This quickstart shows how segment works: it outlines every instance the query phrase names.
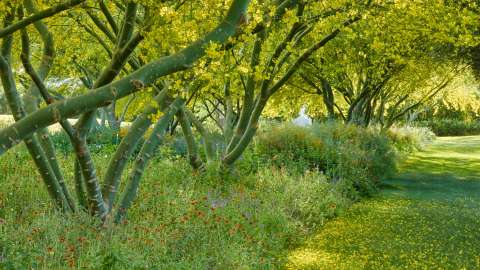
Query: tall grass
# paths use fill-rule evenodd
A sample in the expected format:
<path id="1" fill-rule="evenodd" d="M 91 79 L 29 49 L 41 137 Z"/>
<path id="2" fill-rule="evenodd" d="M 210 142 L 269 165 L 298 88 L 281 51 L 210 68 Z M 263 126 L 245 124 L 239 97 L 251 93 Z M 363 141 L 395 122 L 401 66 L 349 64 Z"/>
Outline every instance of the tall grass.
<path id="1" fill-rule="evenodd" d="M 417 150 L 421 150 L 427 145 L 433 142 L 436 136 L 428 127 L 424 127 L 410 126 L 405 125 L 403 126 L 394 126 L 387 130 L 387 136 L 391 139 L 392 143 L 399 151 L 404 152 L 411 152 Z"/>

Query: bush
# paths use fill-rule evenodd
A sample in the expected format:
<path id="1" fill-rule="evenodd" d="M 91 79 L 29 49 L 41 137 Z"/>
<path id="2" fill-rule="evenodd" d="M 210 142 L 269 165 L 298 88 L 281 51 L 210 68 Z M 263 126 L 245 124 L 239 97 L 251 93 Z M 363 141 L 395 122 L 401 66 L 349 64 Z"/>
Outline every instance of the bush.
<path id="1" fill-rule="evenodd" d="M 268 206 L 269 208 L 285 215 L 290 222 L 297 225 L 298 229 L 305 232 L 314 229 L 319 226 L 323 226 L 327 219 L 335 216 L 347 207 L 351 203 L 350 199 L 344 196 L 341 186 L 330 183 L 327 178 L 323 173 L 316 171 L 306 171 L 303 175 L 293 174 L 284 169 L 267 168 L 267 167 L 257 173 L 258 187 L 264 196 L 268 196 L 267 201 L 273 204 Z"/>
<path id="2" fill-rule="evenodd" d="M 265 162 L 269 162 L 275 165 L 287 167 L 291 170 L 299 169 L 300 172 L 314 168 L 324 168 L 322 157 L 325 147 L 320 139 L 314 135 L 311 129 L 303 127 L 299 127 L 292 124 L 273 124 L 259 133 L 256 138 L 255 142 L 255 151 Z"/>
<path id="3" fill-rule="evenodd" d="M 344 181 L 344 186 L 348 191 L 351 187 L 351 183 L 360 196 L 369 195 L 376 191 L 379 183 L 394 172 L 396 167 L 396 159 L 395 150 L 387 136 L 377 129 L 373 128 L 365 128 L 354 125 L 346 125 L 339 123 L 326 123 L 312 126 L 314 131 L 329 147 L 325 153 L 325 159 L 329 165 L 326 169 L 327 174 L 333 179 L 337 181 Z M 350 190 L 352 196 L 356 195 Z"/>
<path id="4" fill-rule="evenodd" d="M 386 131 L 387 135 L 398 150 L 402 152 L 411 152 L 417 150 L 421 150 L 435 139 L 435 134 L 427 127 L 403 126 L 394 126 Z"/>
<path id="5" fill-rule="evenodd" d="M 386 135 L 375 129 L 367 129 L 352 125 L 346 125 L 338 123 L 315 124 L 311 127 L 298 127 L 291 124 L 276 125 L 263 129 L 257 137 L 254 146 L 254 155 L 260 160 L 258 164 L 270 163 L 274 165 L 298 172 L 313 169 L 324 172 L 331 182 L 347 182 L 344 187 L 351 187 L 350 182 L 356 188 L 348 191 L 353 199 L 361 195 L 367 195 L 373 192 L 380 181 L 394 171 L 395 165 L 394 149 Z"/>
<path id="6" fill-rule="evenodd" d="M 110 128 L 106 127 L 98 127 L 89 132 L 87 138 L 87 142 L 90 147 L 90 152 L 97 153 L 106 148 L 119 144 L 121 139 L 116 131 Z M 64 153 L 69 153 L 73 151 L 70 141 L 67 134 L 63 131 L 59 131 L 51 134 L 51 139 L 54 144 L 56 148 Z"/>
<path id="7" fill-rule="evenodd" d="M 417 122 L 417 125 L 430 128 L 437 136 L 461 136 L 476 135 L 480 135 L 480 121 L 466 121 L 454 119 L 440 119 L 442 120 L 437 120 Z"/>
<path id="8" fill-rule="evenodd" d="M 120 143 L 122 139 L 128 132 L 128 128 L 123 128 L 118 132 L 107 127 L 98 127 L 90 132 L 87 138 L 87 142 L 90 147 L 90 152 L 97 153 L 107 149 L 112 150 Z M 166 134 L 161 147 L 161 151 L 159 151 L 155 154 L 166 154 L 170 156 L 180 156 L 185 157 L 187 154 L 187 146 L 183 136 L 179 135 L 176 133 L 172 135 Z M 73 150 L 69 139 L 65 132 L 61 131 L 60 132 L 51 133 L 51 138 L 56 148 L 64 153 L 69 153 Z M 138 154 L 144 142 L 146 137 L 150 135 L 151 129 L 146 132 L 144 137 L 140 139 L 134 152 L 134 155 Z"/>

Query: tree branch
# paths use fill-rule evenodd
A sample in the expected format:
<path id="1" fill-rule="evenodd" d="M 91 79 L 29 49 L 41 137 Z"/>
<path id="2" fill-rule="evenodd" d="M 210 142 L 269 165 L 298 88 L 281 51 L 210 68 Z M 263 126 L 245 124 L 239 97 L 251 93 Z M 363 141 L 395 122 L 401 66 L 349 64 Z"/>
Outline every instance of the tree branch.
<path id="1" fill-rule="evenodd" d="M 45 18 L 53 16 L 63 11 L 71 8 L 86 1 L 84 0 L 72 0 L 67 2 L 44 10 L 36 13 L 32 15 L 6 27 L 0 30 L 0 39 L 19 30 L 35 22 Z"/>

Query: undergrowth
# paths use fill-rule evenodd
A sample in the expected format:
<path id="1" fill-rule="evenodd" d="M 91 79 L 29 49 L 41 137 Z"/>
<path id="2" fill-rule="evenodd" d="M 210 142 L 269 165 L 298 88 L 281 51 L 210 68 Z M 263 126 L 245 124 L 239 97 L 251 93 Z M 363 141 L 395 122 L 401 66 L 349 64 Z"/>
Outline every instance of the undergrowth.
<path id="1" fill-rule="evenodd" d="M 392 138 L 381 131 L 337 124 L 323 124 L 307 128 L 280 125 L 264 128 L 237 166 L 237 172 L 227 180 L 219 175 L 215 164 L 208 166 L 203 174 L 193 171 L 176 148 L 167 143 L 145 172 L 138 198 L 129 212 L 127 221 L 122 225 L 100 224 L 83 213 L 65 216 L 53 211 L 47 194 L 24 146 L 15 148 L 0 158 L 0 177 L 3 181 L 0 190 L 0 269 L 275 269 L 285 264 L 286 252 L 324 224 L 331 218 L 343 212 L 355 201 L 375 191 L 379 182 L 395 169 L 395 150 Z M 104 171 L 114 147 L 105 146 L 94 153 L 94 159 L 101 176 Z M 64 171 L 72 171 L 73 155 L 67 153 L 59 158 Z"/>

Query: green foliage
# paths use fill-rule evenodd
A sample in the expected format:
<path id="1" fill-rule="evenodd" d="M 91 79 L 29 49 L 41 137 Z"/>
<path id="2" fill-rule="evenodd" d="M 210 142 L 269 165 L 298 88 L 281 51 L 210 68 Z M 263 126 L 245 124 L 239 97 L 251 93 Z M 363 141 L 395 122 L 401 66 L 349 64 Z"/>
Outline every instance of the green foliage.
<path id="1" fill-rule="evenodd" d="M 119 137 L 118 132 L 110 128 L 106 127 L 99 127 L 94 129 L 88 134 L 87 138 L 87 142 L 90 146 L 90 150 L 95 153 L 99 152 L 105 148 L 111 148 L 119 143 L 121 138 Z M 54 144 L 58 150 L 64 153 L 72 153 L 73 149 L 67 134 L 62 131 L 60 132 L 55 132 L 51 134 L 51 138 Z"/>
<path id="2" fill-rule="evenodd" d="M 444 93 L 426 104 L 427 106 L 422 110 L 420 110 L 418 115 L 416 118 L 417 121 L 432 121 L 448 119 L 455 119 L 461 121 L 470 121 L 477 120 L 480 116 L 480 98 L 478 86 L 478 82 L 473 76 L 471 71 L 468 70 L 464 72 L 449 85 Z"/>
<path id="3" fill-rule="evenodd" d="M 120 133 L 108 127 L 97 127 L 88 134 L 87 141 L 92 152 L 97 153 L 108 149 L 113 150 L 120 142 L 122 138 L 125 134 L 123 130 Z M 175 134 L 166 136 L 162 146 L 158 154 L 168 156 L 176 156 L 185 157 L 187 154 L 187 147 L 184 138 L 180 134 L 176 133 Z M 73 152 L 72 147 L 68 137 L 64 132 L 55 132 L 51 134 L 51 138 L 56 148 L 64 154 Z M 134 154 L 137 154 L 144 141 L 143 137 L 138 144 L 137 148 Z"/>
<path id="4" fill-rule="evenodd" d="M 395 147 L 402 152 L 410 153 L 416 150 L 421 150 L 427 145 L 431 143 L 435 138 L 435 134 L 427 127 L 405 126 L 394 126 L 387 130 L 386 134 L 390 139 Z"/>
<path id="5" fill-rule="evenodd" d="M 307 169 L 313 169 L 317 168 L 321 170 L 325 168 L 326 164 L 322 159 L 325 146 L 321 139 L 314 135 L 311 129 L 297 126 L 290 124 L 272 124 L 264 128 L 257 136 L 254 150 L 259 157 L 263 161 L 269 162 L 279 167 L 286 166 L 292 166 L 291 170 L 296 169 L 301 172 Z"/>
<path id="6" fill-rule="evenodd" d="M 299 172 L 311 169 L 317 170 L 326 174 L 331 182 L 346 182 L 345 187 L 350 188 L 352 183 L 355 188 L 347 191 L 352 198 L 357 198 L 359 193 L 363 195 L 370 194 L 374 192 L 378 183 L 385 177 L 395 170 L 395 152 L 388 138 L 376 129 L 368 129 L 352 125 L 345 125 L 338 123 L 323 123 L 307 128 L 297 127 L 290 124 L 273 126 L 264 129 L 257 138 L 254 151 L 260 160 L 258 164 L 271 163 L 275 165 Z"/>
<path id="7" fill-rule="evenodd" d="M 479 121 L 451 119 L 440 119 L 436 120 L 418 122 L 417 125 L 421 126 L 425 126 L 429 128 L 438 136 L 457 136 L 476 135 L 480 135 L 480 123 Z"/>
<path id="8" fill-rule="evenodd" d="M 459 70 L 463 69 L 461 59 L 465 53 L 465 48 L 478 44 L 478 38 L 471 34 L 478 29 L 478 14 L 454 4 L 447 4 L 443 1 L 431 1 L 427 4 L 420 4 L 414 1 L 377 1 L 375 6 L 362 14 L 362 19 L 353 25 L 345 29 L 333 40 L 302 66 L 290 83 L 281 93 L 273 97 L 266 111 L 272 117 L 280 115 L 293 116 L 302 107 L 307 105 L 311 116 L 318 118 L 326 116 L 328 104 L 323 101 L 323 80 L 327 81 L 333 89 L 333 101 L 336 106 L 335 111 L 343 114 L 348 118 L 349 114 L 359 114 L 350 106 L 360 106 L 354 109 L 364 112 L 360 113 L 373 115 L 360 120 L 367 123 L 374 118 L 399 118 L 403 112 L 415 109 L 444 90 L 443 82 L 449 83 L 454 77 L 466 77 Z M 370 109 L 362 108 L 361 99 L 369 99 Z M 328 25 L 318 24 L 322 26 L 314 33 L 321 33 Z M 420 104 L 411 108 L 416 103 Z"/>
<path id="9" fill-rule="evenodd" d="M 328 218 L 335 216 L 341 212 L 351 204 L 351 200 L 342 193 L 342 186 L 331 183 L 323 173 L 316 171 L 306 171 L 303 175 L 293 174 L 284 169 L 263 169 L 259 173 L 261 177 L 258 185 L 262 187 L 262 191 L 270 197 L 272 202 L 279 198 L 277 207 L 281 208 L 281 213 L 285 213 L 290 221 L 300 227 L 302 231 L 309 231 L 325 224 Z"/>

